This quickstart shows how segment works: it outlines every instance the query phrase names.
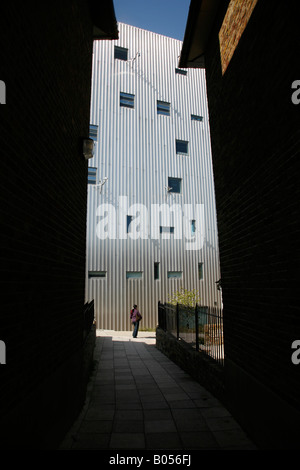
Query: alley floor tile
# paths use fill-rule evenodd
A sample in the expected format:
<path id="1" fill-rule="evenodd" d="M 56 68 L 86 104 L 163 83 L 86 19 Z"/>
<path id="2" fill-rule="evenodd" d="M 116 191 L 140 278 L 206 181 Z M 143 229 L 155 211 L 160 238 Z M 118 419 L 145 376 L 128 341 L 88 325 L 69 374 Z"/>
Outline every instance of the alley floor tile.
<path id="1" fill-rule="evenodd" d="M 86 399 L 82 412 L 65 437 L 60 449 L 65 450 L 108 450 L 153 449 L 159 450 L 168 449 L 189 450 L 255 449 L 255 447 L 227 410 L 213 395 L 165 356 L 155 346 L 155 333 L 139 332 L 139 337 L 133 340 L 131 332 L 116 332 L 98 329 L 94 354 L 95 369 L 88 385 Z"/>

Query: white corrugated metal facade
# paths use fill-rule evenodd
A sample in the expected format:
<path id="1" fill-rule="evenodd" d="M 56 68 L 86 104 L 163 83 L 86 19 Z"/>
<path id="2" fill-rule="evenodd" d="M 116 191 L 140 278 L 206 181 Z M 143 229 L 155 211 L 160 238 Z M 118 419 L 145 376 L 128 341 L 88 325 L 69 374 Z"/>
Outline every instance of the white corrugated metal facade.
<path id="1" fill-rule="evenodd" d="M 91 111 L 90 123 L 95 127 L 95 153 L 88 166 L 94 170 L 96 184 L 88 184 L 87 253 L 86 301 L 94 299 L 97 329 L 130 330 L 129 312 L 133 304 L 137 304 L 143 316 L 141 328 L 155 328 L 157 324 L 158 301 L 167 301 L 170 294 L 183 287 L 189 290 L 195 289 L 199 292 L 202 305 L 221 306 L 220 292 L 215 283 L 220 278 L 217 229 L 205 78 L 205 70 L 188 69 L 186 75 L 176 72 L 182 45 L 180 41 L 127 25 L 119 23 L 119 41 L 94 41 Z M 195 239 L 187 240 L 187 231 L 177 239 L 177 221 L 183 218 L 186 222 L 188 204 L 192 206 L 190 218 L 196 220 L 196 235 L 200 224 L 204 237 L 203 246 L 199 249 L 187 250 L 187 242 L 193 243 Z M 179 219 L 168 222 L 160 218 L 158 225 L 175 227 L 174 232 L 169 234 L 169 240 L 163 232 L 157 237 L 153 234 L 154 218 L 150 216 L 155 204 L 177 207 Z M 166 190 L 169 177 L 181 179 L 181 193 Z M 120 106 L 120 93 L 132 94 L 133 107 Z M 170 102 L 169 115 L 159 114 L 157 110 L 157 101 Z M 176 140 L 188 142 L 187 154 L 176 152 Z M 127 49 L 127 60 L 115 58 L 115 46 Z M 138 222 L 144 208 L 147 223 L 140 224 L 140 232 L 134 231 L 134 223 Z M 107 220 L 104 204 L 108 204 L 114 218 Z M 127 234 L 126 223 L 128 214 L 135 216 Z M 202 219 L 197 218 L 196 207 L 201 208 Z M 203 279 L 199 275 L 199 263 L 203 264 Z M 155 274 L 154 263 L 159 263 L 159 272 Z M 202 117 L 202 120 L 192 119 L 191 115 Z M 104 236 L 102 230 L 111 230 Z M 99 181 L 105 183 L 98 187 Z"/>

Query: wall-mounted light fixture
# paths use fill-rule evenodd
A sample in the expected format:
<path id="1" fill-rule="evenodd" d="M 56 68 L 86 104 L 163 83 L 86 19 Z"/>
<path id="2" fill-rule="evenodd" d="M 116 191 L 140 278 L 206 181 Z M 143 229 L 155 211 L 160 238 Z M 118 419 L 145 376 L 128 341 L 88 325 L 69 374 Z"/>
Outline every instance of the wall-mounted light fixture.
<path id="1" fill-rule="evenodd" d="M 94 154 L 94 140 L 89 138 L 85 138 L 84 140 L 83 138 L 83 154 L 86 160 L 93 158 Z"/>
<path id="2" fill-rule="evenodd" d="M 139 53 L 141 52 L 137 52 L 135 56 L 136 57 L 132 57 L 134 58 L 128 60 L 128 61 L 132 61 L 132 62 L 136 60 L 138 56 L 139 58 L 141 54 Z"/>
<path id="3" fill-rule="evenodd" d="M 100 195 L 102 191 L 102 186 L 105 184 L 108 179 L 108 177 L 104 177 L 104 179 L 103 180 L 99 180 L 99 184 L 95 185 L 94 186 L 95 190 L 97 188 L 99 188 Z"/>

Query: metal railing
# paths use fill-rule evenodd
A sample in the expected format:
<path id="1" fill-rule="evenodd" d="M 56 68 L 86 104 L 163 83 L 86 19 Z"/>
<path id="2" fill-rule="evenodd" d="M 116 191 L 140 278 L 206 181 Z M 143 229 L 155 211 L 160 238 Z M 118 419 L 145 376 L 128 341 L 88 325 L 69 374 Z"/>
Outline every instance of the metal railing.
<path id="1" fill-rule="evenodd" d="M 202 351 L 220 364 L 224 366 L 223 318 L 223 314 L 222 310 L 215 307 L 202 306 L 188 307 L 180 304 L 174 305 L 167 303 L 163 304 L 159 302 L 158 307 L 158 321 L 159 327 L 171 334 L 179 340 L 182 340 L 189 344 L 198 351 Z"/>

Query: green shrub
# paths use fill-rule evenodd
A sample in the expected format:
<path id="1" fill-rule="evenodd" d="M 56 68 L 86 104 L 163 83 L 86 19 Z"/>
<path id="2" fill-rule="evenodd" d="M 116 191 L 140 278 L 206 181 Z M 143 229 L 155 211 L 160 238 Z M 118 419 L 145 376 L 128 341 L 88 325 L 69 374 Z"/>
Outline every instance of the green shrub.
<path id="1" fill-rule="evenodd" d="M 195 307 L 197 303 L 200 303 L 200 296 L 198 291 L 194 289 L 195 290 L 190 290 L 190 291 L 182 287 L 182 288 L 177 291 L 169 296 L 169 300 L 168 300 L 170 304 L 175 305 L 178 303 L 185 306 L 191 307 Z"/>

